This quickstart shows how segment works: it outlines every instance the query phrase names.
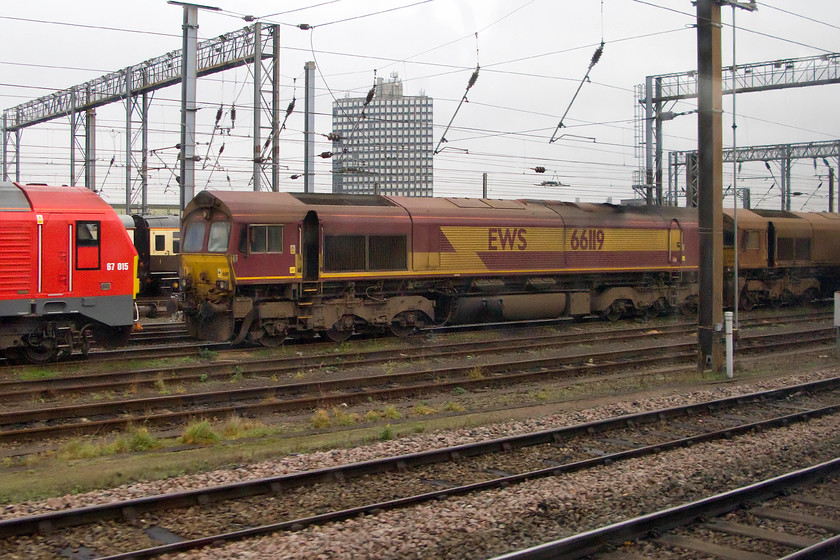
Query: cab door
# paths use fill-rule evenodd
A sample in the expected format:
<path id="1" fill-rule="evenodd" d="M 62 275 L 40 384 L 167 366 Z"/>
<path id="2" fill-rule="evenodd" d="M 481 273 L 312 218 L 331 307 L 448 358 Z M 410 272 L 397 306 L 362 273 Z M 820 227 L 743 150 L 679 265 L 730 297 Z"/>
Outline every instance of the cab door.
<path id="1" fill-rule="evenodd" d="M 668 259 L 670 264 L 674 265 L 678 265 L 682 264 L 683 258 L 683 232 L 678 220 L 674 219 L 671 222 L 669 230 L 669 244 Z"/>
<path id="2" fill-rule="evenodd" d="M 71 242 L 73 226 L 64 215 L 37 215 L 39 244 L 38 259 L 38 292 L 52 294 L 63 294 L 71 290 L 72 272 L 72 246 Z"/>

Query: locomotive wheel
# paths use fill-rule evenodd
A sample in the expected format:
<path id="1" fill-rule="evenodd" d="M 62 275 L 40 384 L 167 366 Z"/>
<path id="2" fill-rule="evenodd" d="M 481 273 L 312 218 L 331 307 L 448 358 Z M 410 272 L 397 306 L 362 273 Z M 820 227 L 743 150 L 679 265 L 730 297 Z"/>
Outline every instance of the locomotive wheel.
<path id="1" fill-rule="evenodd" d="M 343 329 L 337 328 L 334 326 L 324 332 L 325 335 L 330 341 L 340 343 L 345 341 L 350 338 L 352 334 L 352 330 Z"/>
<path id="2" fill-rule="evenodd" d="M 79 333 L 80 343 L 80 349 L 83 356 L 88 356 L 92 344 L 95 340 L 94 329 L 94 325 L 88 324 L 83 326 Z"/>
<path id="3" fill-rule="evenodd" d="M 330 340 L 334 342 L 345 342 L 353 333 L 355 325 L 355 320 L 353 315 L 343 315 L 340 319 L 333 324 L 330 328 L 324 331 L 324 335 Z"/>
<path id="4" fill-rule="evenodd" d="M 754 297 L 750 294 L 746 292 L 739 300 L 739 305 L 743 310 L 747 311 L 751 311 L 755 306 L 755 301 Z"/>
<path id="5" fill-rule="evenodd" d="M 403 312 L 396 315 L 393 319 L 390 325 L 390 330 L 393 335 L 402 338 L 415 334 L 424 325 L 424 321 L 414 312 Z"/>
<path id="6" fill-rule="evenodd" d="M 53 338 L 48 338 L 43 340 L 36 346 L 27 345 L 20 348 L 20 353 L 23 359 L 34 364 L 42 364 L 55 360 L 58 354 L 58 348 L 57 341 Z"/>
<path id="7" fill-rule="evenodd" d="M 265 334 L 258 339 L 260 344 L 265 347 L 272 348 L 277 348 L 283 345 L 287 336 L 283 333 L 279 335 L 271 335 Z"/>
<path id="8" fill-rule="evenodd" d="M 684 301 L 686 302 L 681 303 L 679 308 L 682 315 L 685 316 L 694 316 L 697 312 L 697 306 L 695 302 Z"/>
<path id="9" fill-rule="evenodd" d="M 624 308 L 623 304 L 617 303 L 619 302 L 615 302 L 603 313 L 603 317 L 607 319 L 610 322 L 617 322 L 621 318 L 623 314 Z"/>

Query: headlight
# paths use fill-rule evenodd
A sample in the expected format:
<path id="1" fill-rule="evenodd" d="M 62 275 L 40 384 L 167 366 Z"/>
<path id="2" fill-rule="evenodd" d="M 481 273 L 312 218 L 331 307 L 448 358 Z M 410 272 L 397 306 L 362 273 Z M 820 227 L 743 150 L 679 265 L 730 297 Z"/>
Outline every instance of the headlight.
<path id="1" fill-rule="evenodd" d="M 220 280 L 216 282 L 216 288 L 222 291 L 227 291 L 228 289 L 228 282 L 224 280 Z"/>

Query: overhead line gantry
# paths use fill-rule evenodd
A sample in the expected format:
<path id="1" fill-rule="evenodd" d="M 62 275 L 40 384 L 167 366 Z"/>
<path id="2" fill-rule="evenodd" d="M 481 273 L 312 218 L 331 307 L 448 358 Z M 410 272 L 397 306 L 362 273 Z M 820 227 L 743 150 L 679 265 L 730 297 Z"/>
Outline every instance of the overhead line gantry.
<path id="1" fill-rule="evenodd" d="M 130 211 L 132 203 L 132 183 L 139 179 L 142 196 L 141 210 L 146 212 L 149 95 L 157 90 L 181 83 L 183 50 L 179 49 L 60 91 L 24 103 L 3 111 L 0 126 L 2 150 L 2 178 L 9 181 L 12 166 L 15 181 L 20 181 L 21 134 L 25 128 L 66 116 L 70 119 L 71 176 L 69 184 L 76 184 L 77 154 L 81 152 L 85 173 L 85 187 L 95 189 L 93 166 L 95 159 L 95 108 L 124 100 L 126 107 L 126 212 Z M 277 190 L 278 180 L 279 34 L 279 26 L 257 23 L 198 43 L 196 53 L 196 75 L 200 77 L 248 65 L 254 78 L 254 141 L 253 183 L 256 191 L 265 183 L 273 190 Z M 263 145 L 268 139 L 272 144 L 269 157 L 261 157 Z M 137 151 L 132 148 L 139 137 L 142 143 L 137 160 Z M 139 177 L 132 177 L 132 168 L 137 168 Z M 261 115 L 266 118 L 269 126 L 263 126 Z M 83 144 L 78 139 L 83 136 L 85 140 Z M 269 137 L 263 136 L 267 128 Z"/>

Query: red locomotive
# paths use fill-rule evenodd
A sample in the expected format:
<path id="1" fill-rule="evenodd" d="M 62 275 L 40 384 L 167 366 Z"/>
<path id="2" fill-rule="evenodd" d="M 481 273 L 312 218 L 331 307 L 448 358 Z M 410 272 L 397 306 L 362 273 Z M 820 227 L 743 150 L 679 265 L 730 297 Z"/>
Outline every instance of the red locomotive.
<path id="1" fill-rule="evenodd" d="M 186 207 L 182 235 L 182 283 L 185 317 L 191 334 L 210 340 L 250 340 L 273 346 L 290 335 L 321 333 L 334 340 L 345 340 L 353 331 L 386 327 L 401 336 L 427 324 L 456 323 L 601 314 L 613 321 L 628 313 L 657 313 L 676 305 L 690 310 L 697 302 L 697 216 L 692 210 L 660 207 L 634 207 L 542 201 L 203 191 Z"/>
<path id="2" fill-rule="evenodd" d="M 0 340 L 0 349 L 7 357 L 35 362 L 43 362 L 66 356 L 77 350 L 86 353 L 92 340 L 106 347 L 114 347 L 126 343 L 135 319 L 134 298 L 137 292 L 137 254 L 126 231 L 114 210 L 92 191 L 76 187 L 56 187 L 0 182 Z"/>

